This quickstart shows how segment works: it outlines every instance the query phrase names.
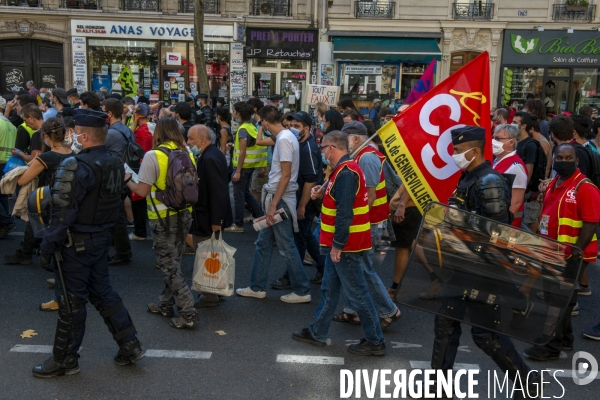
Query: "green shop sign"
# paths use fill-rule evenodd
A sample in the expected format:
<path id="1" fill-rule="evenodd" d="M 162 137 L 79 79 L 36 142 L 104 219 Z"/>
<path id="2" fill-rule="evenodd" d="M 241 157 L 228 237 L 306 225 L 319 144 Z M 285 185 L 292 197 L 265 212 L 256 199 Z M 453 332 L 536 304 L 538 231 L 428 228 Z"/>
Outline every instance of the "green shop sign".
<path id="1" fill-rule="evenodd" d="M 507 30 L 505 33 L 502 59 L 503 64 L 540 66 L 545 65 L 600 65 L 600 35 L 596 32 L 575 32 L 569 35 L 563 30 L 559 31 Z"/>

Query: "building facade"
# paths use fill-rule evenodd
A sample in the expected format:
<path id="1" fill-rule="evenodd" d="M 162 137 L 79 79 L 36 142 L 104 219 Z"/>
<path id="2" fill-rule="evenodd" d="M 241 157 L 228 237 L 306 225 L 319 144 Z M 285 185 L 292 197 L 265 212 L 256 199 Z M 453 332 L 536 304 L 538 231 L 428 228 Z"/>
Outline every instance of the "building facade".
<path id="1" fill-rule="evenodd" d="M 249 94 L 264 98 L 276 93 L 285 94 L 288 109 L 304 108 L 302 98 L 308 84 L 340 85 L 342 94 L 353 97 L 362 110 L 368 109 L 374 98 L 382 98 L 390 107 L 399 107 L 429 63 L 435 59 L 437 83 L 485 50 L 489 52 L 491 64 L 491 103 L 495 106 L 517 100 L 520 104 L 529 97 L 545 99 L 550 111 L 573 110 L 583 103 L 594 105 L 600 57 L 594 57 L 595 42 L 600 26 L 595 0 L 568 5 L 565 0 L 441 0 L 358 1 L 354 0 L 206 0 L 204 38 L 211 97 L 222 96 L 233 102 Z M 184 87 L 196 88 L 193 36 L 193 0 L 0 0 L 0 92 L 7 93 L 17 90 L 30 78 L 39 87 L 76 87 L 81 90 L 93 90 L 103 86 L 119 92 L 116 78 L 124 66 L 129 65 L 139 86 L 153 100 L 178 100 Z M 546 53 L 543 44 L 550 40 L 561 41 Z"/>

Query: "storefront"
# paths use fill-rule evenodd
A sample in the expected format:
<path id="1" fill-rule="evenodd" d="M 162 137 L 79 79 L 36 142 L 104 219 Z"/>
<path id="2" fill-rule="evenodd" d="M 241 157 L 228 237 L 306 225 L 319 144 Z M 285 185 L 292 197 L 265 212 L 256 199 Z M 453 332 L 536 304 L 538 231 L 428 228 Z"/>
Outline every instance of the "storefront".
<path id="1" fill-rule="evenodd" d="M 280 94 L 284 96 L 284 111 L 308 110 L 308 106 L 303 104 L 303 97 L 307 84 L 316 82 L 316 61 L 318 54 L 318 30 L 314 29 L 295 30 L 287 29 L 246 28 L 246 46 L 245 53 L 247 60 L 249 81 L 248 86 L 249 93 L 264 100 L 275 94 Z"/>
<path id="2" fill-rule="evenodd" d="M 548 115 L 566 111 L 577 113 L 581 106 L 588 105 L 596 108 L 600 107 L 600 46 L 598 31 L 577 31 L 570 33 L 564 30 L 550 31 L 524 30 L 506 30 L 504 37 L 499 96 L 499 104 L 507 105 L 517 101 L 521 107 L 528 98 L 540 99 L 544 102 Z"/>
<path id="3" fill-rule="evenodd" d="M 150 100 L 163 100 L 173 103 L 184 100 L 184 91 L 187 86 L 196 94 L 198 89 L 193 40 L 194 32 L 193 24 L 129 23 L 101 21 L 71 20 L 74 86 L 81 90 L 98 90 L 102 87 L 107 87 L 111 92 L 122 93 L 122 88 L 118 81 L 123 68 L 129 67 L 137 85 Z M 234 37 L 233 25 L 204 25 L 204 50 L 211 98 L 222 97 L 229 99 L 229 71 L 231 48 Z"/>
<path id="4" fill-rule="evenodd" d="M 377 37 L 359 37 L 333 36 L 333 59 L 337 64 L 336 69 L 337 85 L 341 86 L 341 96 L 352 98 L 362 114 L 367 114 L 372 104 L 373 99 L 378 98 L 383 100 L 383 105 L 395 109 L 401 105 L 432 60 L 441 60 L 441 53 L 436 38 L 399 38 Z"/>

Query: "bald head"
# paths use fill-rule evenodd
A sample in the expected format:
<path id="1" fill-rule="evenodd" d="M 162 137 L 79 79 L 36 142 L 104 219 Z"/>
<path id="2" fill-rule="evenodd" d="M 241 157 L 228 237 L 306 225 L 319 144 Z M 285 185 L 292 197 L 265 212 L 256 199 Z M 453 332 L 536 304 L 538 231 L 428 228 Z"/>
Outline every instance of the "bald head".
<path id="1" fill-rule="evenodd" d="M 215 135 L 213 131 L 205 125 L 198 124 L 191 127 L 188 132 L 188 145 L 191 147 L 195 146 L 202 151 L 207 147 L 212 144 L 215 140 Z"/>

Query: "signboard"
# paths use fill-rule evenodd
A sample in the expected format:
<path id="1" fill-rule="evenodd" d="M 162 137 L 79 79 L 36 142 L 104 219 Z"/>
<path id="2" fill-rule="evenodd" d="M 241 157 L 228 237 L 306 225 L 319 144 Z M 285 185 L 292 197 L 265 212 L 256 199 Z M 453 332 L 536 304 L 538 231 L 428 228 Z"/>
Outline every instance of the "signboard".
<path id="1" fill-rule="evenodd" d="M 170 52 L 166 52 L 166 64 L 169 65 L 181 65 L 182 63 L 182 58 L 181 53 Z"/>
<path id="2" fill-rule="evenodd" d="M 230 48 L 230 84 L 229 103 L 232 104 L 243 100 L 247 92 L 247 67 L 244 61 L 243 44 L 241 43 L 231 43 Z"/>
<path id="3" fill-rule="evenodd" d="M 245 26 L 239 23 L 235 22 L 234 24 L 233 31 L 233 36 L 234 34 L 233 40 L 236 42 L 244 43 L 245 27 Z"/>
<path id="4" fill-rule="evenodd" d="M 122 38 L 176 40 L 182 40 L 193 41 L 194 35 L 194 24 L 171 24 L 149 23 L 140 22 L 134 23 L 107 21 L 81 20 L 71 20 L 71 35 L 99 38 Z M 204 40 L 211 42 L 231 42 L 234 36 L 233 25 L 204 25 Z"/>
<path id="5" fill-rule="evenodd" d="M 318 30 L 314 29 L 298 30 L 249 28 L 246 31 L 246 56 L 253 58 L 284 59 L 312 59 L 317 56 L 318 42 Z"/>
<path id="6" fill-rule="evenodd" d="M 374 65 L 346 65 L 345 70 L 346 74 L 367 75 L 382 75 L 382 66 Z"/>
<path id="7" fill-rule="evenodd" d="M 87 62 L 86 39 L 83 37 L 72 37 L 72 44 L 73 76 L 73 87 L 77 89 L 80 93 L 88 90 L 87 85 Z"/>
<path id="8" fill-rule="evenodd" d="M 324 103 L 328 106 L 336 106 L 339 99 L 340 90 L 340 86 L 313 85 L 307 85 L 307 94 L 305 97 L 305 104 L 310 105 L 314 105 L 320 102 Z"/>
<path id="9" fill-rule="evenodd" d="M 576 31 L 570 34 L 563 30 L 548 31 L 526 30 L 505 30 L 502 58 L 503 64 L 517 66 L 521 65 L 530 66 L 595 66 L 600 65 L 600 43 L 598 31 Z"/>

